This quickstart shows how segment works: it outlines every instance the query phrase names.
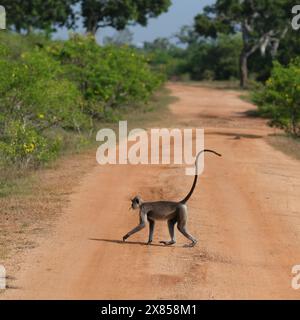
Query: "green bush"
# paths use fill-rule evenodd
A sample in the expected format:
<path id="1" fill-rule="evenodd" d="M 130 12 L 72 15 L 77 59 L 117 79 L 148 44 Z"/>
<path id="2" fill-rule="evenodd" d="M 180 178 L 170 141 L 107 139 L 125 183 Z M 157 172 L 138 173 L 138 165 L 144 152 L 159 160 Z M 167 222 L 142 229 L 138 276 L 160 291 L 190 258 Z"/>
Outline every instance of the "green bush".
<path id="1" fill-rule="evenodd" d="M 162 77 L 152 72 L 149 66 L 146 57 L 138 53 L 133 49 L 126 46 L 121 47 L 115 46 L 100 47 L 92 37 L 86 37 L 75 35 L 68 41 L 56 43 L 47 47 L 47 51 L 57 59 L 64 67 L 65 73 L 68 79 L 77 84 L 85 100 L 85 111 L 94 117 L 101 118 L 111 114 L 110 109 L 125 106 L 135 102 L 147 101 L 153 92 L 163 81 Z"/>
<path id="2" fill-rule="evenodd" d="M 170 79 L 182 79 L 186 78 L 194 80 L 227 80 L 239 77 L 239 57 L 242 46 L 241 34 L 233 35 L 235 36 L 220 34 L 216 40 L 199 38 L 194 36 L 193 32 L 189 35 L 179 35 L 179 39 L 185 47 L 178 47 L 170 42 L 166 39 L 156 39 L 154 42 L 145 44 L 144 51 L 151 55 L 151 63 L 155 69 L 162 70 Z"/>
<path id="3" fill-rule="evenodd" d="M 71 145 L 70 137 L 76 130 L 76 137 L 82 146 L 87 140 L 83 137 L 93 130 L 93 118 L 102 118 L 117 120 L 118 116 L 115 110 L 130 104 L 138 107 L 139 102 L 147 102 L 154 91 L 163 82 L 163 77 L 152 71 L 145 56 L 126 46 L 120 47 L 113 46 L 101 47 L 95 42 L 94 38 L 74 35 L 69 41 L 50 41 L 39 36 L 23 37 L 7 33 L 0 35 L 0 164 L 11 164 L 22 167 L 36 167 L 53 159 L 57 156 L 62 146 Z"/>
<path id="4" fill-rule="evenodd" d="M 33 33 L 29 35 L 24 36 L 16 33 L 6 31 L 4 32 L 0 32 L 0 46 L 2 45 L 9 54 L 8 58 L 12 61 L 19 59 L 22 53 L 30 51 L 36 48 L 43 48 L 51 41 L 42 34 L 37 34 Z M 1 56 L 1 49 L 0 54 Z"/>
<path id="5" fill-rule="evenodd" d="M 14 119 L 20 119 L 41 131 L 41 130 L 55 125 L 65 128 L 77 129 L 77 130 L 88 125 L 88 118 L 82 112 L 80 102 L 81 96 L 75 85 L 69 81 L 62 78 L 63 71 L 59 64 L 45 53 L 39 50 L 34 50 L 30 52 L 23 53 L 20 60 L 8 63 L 6 58 L 0 58 L 0 67 L 1 71 L 0 78 L 0 112 L 3 116 Z"/>
<path id="6" fill-rule="evenodd" d="M 180 67 L 184 62 L 186 57 L 186 53 L 184 49 L 177 47 L 173 45 L 166 39 L 157 39 L 152 43 L 145 42 L 143 52 L 145 52 L 149 58 L 149 61 L 152 68 L 160 73 L 165 74 L 168 78 L 181 77 L 182 73 Z"/>
<path id="7" fill-rule="evenodd" d="M 238 78 L 239 74 L 239 66 L 238 64 L 240 51 L 242 46 L 241 35 L 232 36 L 224 35 L 220 35 L 217 40 L 202 40 L 198 43 L 190 45 L 187 49 L 185 63 L 181 67 L 183 74 L 188 72 L 193 80 L 228 80 L 234 78 Z"/>
<path id="8" fill-rule="evenodd" d="M 59 151 L 61 142 L 59 138 L 51 141 L 42 136 L 33 128 L 31 128 L 17 120 L 7 123 L 0 142 L 0 147 L 1 161 L 2 163 L 15 165 L 23 168 L 32 167 L 36 167 L 43 163 L 53 160 L 57 155 Z"/>
<path id="9" fill-rule="evenodd" d="M 21 53 L 19 59 L 11 60 L 8 51 L 0 57 L 0 141 L 2 163 L 11 164 L 23 167 L 33 166 L 35 167 L 51 160 L 57 156 L 61 143 L 56 139 L 49 139 L 45 133 L 49 128 L 58 127 L 68 130 L 79 130 L 89 127 L 89 119 L 82 111 L 82 96 L 75 84 L 63 78 L 63 71 L 60 64 L 43 51 L 38 49 Z"/>
<path id="10" fill-rule="evenodd" d="M 284 130 L 289 134 L 296 136 L 300 136 L 300 58 L 291 62 L 286 68 L 277 62 L 274 63 L 274 65 L 271 76 L 264 86 L 254 92 L 253 93 L 253 100 L 258 106 L 260 113 L 270 118 L 269 125 L 280 128 Z"/>

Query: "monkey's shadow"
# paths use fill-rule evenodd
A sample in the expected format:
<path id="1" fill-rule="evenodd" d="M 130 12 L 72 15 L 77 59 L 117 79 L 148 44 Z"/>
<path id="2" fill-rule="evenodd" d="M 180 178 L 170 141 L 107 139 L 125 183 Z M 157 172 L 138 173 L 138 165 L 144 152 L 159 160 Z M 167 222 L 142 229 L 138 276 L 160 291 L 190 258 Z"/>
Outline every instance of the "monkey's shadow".
<path id="1" fill-rule="evenodd" d="M 154 243 L 148 244 L 144 242 L 134 241 L 125 241 L 125 242 L 121 240 L 107 239 L 101 239 L 93 238 L 89 238 L 89 240 L 94 241 L 106 242 L 111 243 L 123 245 L 134 245 L 151 246 L 155 246 L 160 247 L 171 248 L 175 246 L 173 245 L 174 246 L 169 246 L 162 244 L 158 244 Z"/>

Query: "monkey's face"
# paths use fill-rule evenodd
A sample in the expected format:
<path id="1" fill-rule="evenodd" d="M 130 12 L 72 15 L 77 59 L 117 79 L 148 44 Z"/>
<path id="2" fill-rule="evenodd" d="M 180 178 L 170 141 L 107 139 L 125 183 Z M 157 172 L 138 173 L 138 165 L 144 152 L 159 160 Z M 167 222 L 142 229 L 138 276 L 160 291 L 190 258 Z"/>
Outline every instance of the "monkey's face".
<path id="1" fill-rule="evenodd" d="M 131 200 L 131 207 L 133 210 L 138 209 L 141 203 L 141 201 L 140 197 L 137 196 L 132 199 Z"/>

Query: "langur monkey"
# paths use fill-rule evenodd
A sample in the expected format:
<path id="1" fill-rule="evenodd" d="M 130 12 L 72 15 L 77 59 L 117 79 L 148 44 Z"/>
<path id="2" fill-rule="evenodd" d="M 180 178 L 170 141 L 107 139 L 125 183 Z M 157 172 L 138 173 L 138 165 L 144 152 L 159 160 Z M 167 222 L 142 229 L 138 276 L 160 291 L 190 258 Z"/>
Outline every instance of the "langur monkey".
<path id="1" fill-rule="evenodd" d="M 168 201 L 144 202 L 138 195 L 131 200 L 131 205 L 130 209 L 139 209 L 140 222 L 139 225 L 130 231 L 123 237 L 123 241 L 126 241 L 130 236 L 144 228 L 148 220 L 149 224 L 149 237 L 147 245 L 153 241 L 153 235 L 155 223 L 156 220 L 167 220 L 171 241 L 161 241 L 159 242 L 165 245 L 171 245 L 175 244 L 175 240 L 174 227 L 177 222 L 177 229 L 192 242 L 184 247 L 193 247 L 198 241 L 188 232 L 186 227 L 187 221 L 187 206 L 186 204 L 192 195 L 196 186 L 198 177 L 198 160 L 200 155 L 205 152 L 213 153 L 218 156 L 222 155 L 210 149 L 205 149 L 197 154 L 195 165 L 196 170 L 193 184 L 190 191 L 184 199 L 178 202 Z"/>

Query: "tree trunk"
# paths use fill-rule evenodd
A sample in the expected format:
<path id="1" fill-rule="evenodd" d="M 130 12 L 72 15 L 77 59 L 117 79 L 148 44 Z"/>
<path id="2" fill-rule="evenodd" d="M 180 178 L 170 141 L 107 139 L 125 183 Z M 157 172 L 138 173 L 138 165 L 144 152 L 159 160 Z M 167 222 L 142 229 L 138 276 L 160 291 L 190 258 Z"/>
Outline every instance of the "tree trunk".
<path id="1" fill-rule="evenodd" d="M 87 24 L 87 33 L 93 35 L 95 37 L 96 34 L 98 29 L 97 21 L 92 18 L 90 18 Z"/>
<path id="2" fill-rule="evenodd" d="M 30 24 L 27 28 L 27 33 L 25 34 L 30 35 L 32 33 L 33 29 L 33 28 Z"/>
<path id="3" fill-rule="evenodd" d="M 248 56 L 244 49 L 240 56 L 240 86 L 241 88 L 245 88 L 247 87 L 248 79 Z"/>

